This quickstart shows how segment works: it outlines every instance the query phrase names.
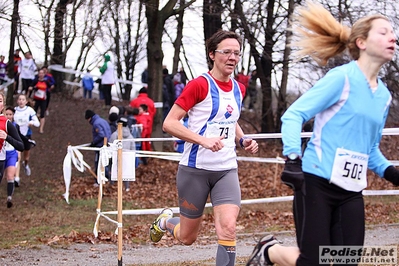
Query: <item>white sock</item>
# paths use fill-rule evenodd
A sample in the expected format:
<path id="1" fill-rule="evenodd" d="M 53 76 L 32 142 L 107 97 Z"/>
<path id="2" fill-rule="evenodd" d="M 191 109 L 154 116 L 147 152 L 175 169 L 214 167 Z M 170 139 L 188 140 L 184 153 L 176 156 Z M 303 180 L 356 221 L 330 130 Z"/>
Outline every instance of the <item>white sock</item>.
<path id="1" fill-rule="evenodd" d="M 161 218 L 158 222 L 159 229 L 160 227 L 162 230 L 166 230 L 165 223 L 166 225 L 166 218 Z"/>

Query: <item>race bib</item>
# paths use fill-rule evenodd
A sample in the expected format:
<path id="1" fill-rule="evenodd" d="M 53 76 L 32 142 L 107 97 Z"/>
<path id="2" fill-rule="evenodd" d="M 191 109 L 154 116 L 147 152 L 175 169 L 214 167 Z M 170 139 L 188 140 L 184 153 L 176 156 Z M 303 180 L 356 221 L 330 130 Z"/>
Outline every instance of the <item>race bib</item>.
<path id="1" fill-rule="evenodd" d="M 36 90 L 34 94 L 34 99 L 42 100 L 46 99 L 46 92 L 42 90 Z"/>
<path id="2" fill-rule="evenodd" d="M 223 142 L 224 146 L 229 147 L 235 147 L 235 122 L 219 122 L 211 121 L 207 123 L 207 129 L 205 135 L 205 137 L 212 138 L 210 137 L 215 137 L 224 136 Z"/>
<path id="3" fill-rule="evenodd" d="M 340 148 L 339 147 L 336 151 L 330 182 L 346 190 L 350 191 L 359 192 L 367 187 L 367 171 L 369 155 L 365 154 L 356 152 Z"/>

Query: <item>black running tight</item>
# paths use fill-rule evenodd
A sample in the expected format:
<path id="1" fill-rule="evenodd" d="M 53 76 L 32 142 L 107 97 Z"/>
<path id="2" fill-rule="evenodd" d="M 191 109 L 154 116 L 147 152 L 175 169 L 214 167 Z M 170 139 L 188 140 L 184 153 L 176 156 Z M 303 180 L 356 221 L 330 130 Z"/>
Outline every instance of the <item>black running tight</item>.
<path id="1" fill-rule="evenodd" d="M 365 230 L 365 217 L 363 196 L 361 192 L 355 192 L 347 191 L 337 186 L 332 184 L 327 180 L 320 177 L 305 173 L 306 196 L 299 191 L 295 193 L 293 205 L 298 245 L 300 249 L 301 253 L 297 261 L 296 265 L 301 266 L 308 266 L 319 265 L 319 246 L 340 245 L 363 246 Z"/>

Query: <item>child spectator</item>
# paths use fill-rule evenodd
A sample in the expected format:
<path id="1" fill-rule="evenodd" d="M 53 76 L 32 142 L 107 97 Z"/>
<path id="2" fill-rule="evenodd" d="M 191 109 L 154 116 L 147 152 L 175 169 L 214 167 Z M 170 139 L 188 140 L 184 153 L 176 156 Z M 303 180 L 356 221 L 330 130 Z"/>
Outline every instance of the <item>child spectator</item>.
<path id="1" fill-rule="evenodd" d="M 141 137 L 144 138 L 151 138 L 152 128 L 151 129 L 152 122 L 152 118 L 149 112 L 148 113 L 148 108 L 146 104 L 141 104 L 139 108 L 138 107 L 139 113 L 137 117 L 136 116 L 137 122 L 138 124 L 142 124 L 142 130 Z M 143 141 L 142 144 L 142 150 L 145 151 L 151 151 L 151 142 L 147 141 Z M 143 164 L 146 165 L 147 163 L 147 158 L 143 157 Z"/>
<path id="2" fill-rule="evenodd" d="M 90 70 L 87 70 L 86 74 L 83 76 L 82 80 L 83 94 L 83 98 L 89 97 L 87 98 L 91 99 L 92 97 L 92 91 L 94 87 L 94 80 L 91 74 L 90 75 Z"/>
<path id="3" fill-rule="evenodd" d="M 110 130 L 111 128 L 111 134 L 114 133 L 117 129 L 117 121 L 119 117 L 117 113 L 110 113 L 108 118 L 109 122 Z"/>
<path id="4" fill-rule="evenodd" d="M 139 109 L 128 106 L 128 107 L 125 108 L 126 112 L 127 123 L 127 127 L 129 128 L 133 138 L 141 138 L 142 129 L 142 125 L 138 125 L 136 117 L 139 113 Z M 139 141 L 135 141 L 135 146 L 136 150 L 141 150 L 141 142 Z M 138 167 L 138 161 L 139 163 L 138 157 L 136 157 L 136 167 Z"/>

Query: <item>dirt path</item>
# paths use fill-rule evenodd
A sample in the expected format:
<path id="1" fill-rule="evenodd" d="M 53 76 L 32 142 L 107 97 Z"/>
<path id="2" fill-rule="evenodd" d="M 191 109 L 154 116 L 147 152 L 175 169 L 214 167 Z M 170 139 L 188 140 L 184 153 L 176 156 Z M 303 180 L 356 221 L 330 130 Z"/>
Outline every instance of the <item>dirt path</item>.
<path id="1" fill-rule="evenodd" d="M 6 250 L 0 250 L 0 265 L 13 265 L 17 266 L 36 265 L 40 266 L 55 265 L 77 265 L 81 266 L 86 265 L 98 265 L 102 266 L 117 265 L 118 260 L 117 255 L 117 246 L 104 244 L 95 245 L 85 244 L 74 244 L 68 247 L 57 247 L 44 245 L 29 249 L 21 248 Z M 144 265 L 150 263 L 157 263 L 161 264 L 171 262 L 178 262 L 182 265 L 186 265 L 190 261 L 198 261 L 214 258 L 216 250 L 216 245 L 198 246 L 200 245 L 187 246 L 177 245 L 170 247 L 156 247 L 152 245 L 139 246 L 141 247 L 124 246 L 123 253 L 123 265 Z M 392 245 L 398 245 L 399 241 L 399 225 L 376 226 L 366 231 L 366 235 L 365 246 Z M 240 236 L 238 242 L 238 257 L 248 257 L 252 250 L 255 243 L 255 239 L 261 235 L 252 236 L 245 236 Z M 295 241 L 293 232 L 275 233 L 275 235 L 286 245 L 294 245 Z"/>

